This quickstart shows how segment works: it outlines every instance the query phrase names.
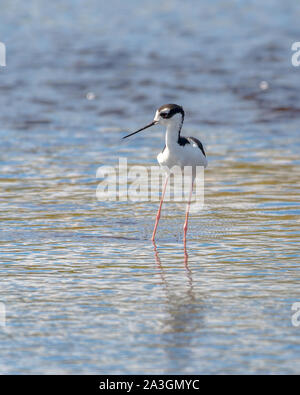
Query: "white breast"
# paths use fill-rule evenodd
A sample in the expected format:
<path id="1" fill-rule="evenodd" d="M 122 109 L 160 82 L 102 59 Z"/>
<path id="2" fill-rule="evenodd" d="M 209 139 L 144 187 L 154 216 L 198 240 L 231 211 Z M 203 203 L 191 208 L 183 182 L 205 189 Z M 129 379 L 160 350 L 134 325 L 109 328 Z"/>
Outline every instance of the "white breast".
<path id="1" fill-rule="evenodd" d="M 188 144 L 181 146 L 179 144 L 175 144 L 170 147 L 166 146 L 164 150 L 157 157 L 158 162 L 162 166 L 172 167 L 176 165 L 181 167 L 188 166 L 202 166 L 207 167 L 207 159 L 203 154 L 200 148 L 194 143 Z"/>

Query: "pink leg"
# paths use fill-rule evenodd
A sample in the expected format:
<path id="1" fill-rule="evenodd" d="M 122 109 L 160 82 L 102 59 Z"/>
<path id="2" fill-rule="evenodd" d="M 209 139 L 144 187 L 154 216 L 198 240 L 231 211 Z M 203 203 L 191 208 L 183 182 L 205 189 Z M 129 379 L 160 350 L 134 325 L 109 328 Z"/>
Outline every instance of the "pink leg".
<path id="1" fill-rule="evenodd" d="M 189 198 L 186 210 L 186 214 L 185 221 L 183 228 L 184 232 L 184 247 L 186 253 L 186 237 L 188 225 L 188 220 L 190 205 L 192 195 L 193 187 L 193 180 L 191 183 L 190 193 L 189 194 Z"/>
<path id="2" fill-rule="evenodd" d="M 161 199 L 159 208 L 157 214 L 154 228 L 152 236 L 152 240 L 154 243 L 155 237 L 155 236 L 158 224 L 160 218 L 161 210 L 165 193 L 168 180 L 168 176 L 166 176 L 165 182 L 163 190 Z"/>

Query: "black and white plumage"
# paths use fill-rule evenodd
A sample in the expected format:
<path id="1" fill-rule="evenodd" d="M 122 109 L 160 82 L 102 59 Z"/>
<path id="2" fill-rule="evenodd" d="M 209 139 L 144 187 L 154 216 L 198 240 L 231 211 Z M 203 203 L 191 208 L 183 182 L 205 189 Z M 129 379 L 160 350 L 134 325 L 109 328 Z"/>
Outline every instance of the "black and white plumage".
<path id="1" fill-rule="evenodd" d="M 185 137 L 181 136 L 181 131 L 184 120 L 185 113 L 182 107 L 176 104 L 165 104 L 159 108 L 156 112 L 153 122 L 123 138 L 126 138 L 154 125 L 159 124 L 166 127 L 165 146 L 161 153 L 156 157 L 160 165 L 170 168 L 177 165 L 183 168 L 185 166 L 202 166 L 207 167 L 207 158 L 202 143 L 197 139 L 193 137 Z"/>
<path id="2" fill-rule="evenodd" d="M 157 214 L 154 228 L 152 236 L 152 240 L 154 243 L 157 228 L 161 213 L 162 205 L 169 177 L 169 169 L 171 169 L 175 166 L 179 166 L 182 170 L 185 166 L 192 167 L 192 174 L 190 186 L 189 200 L 187 205 L 185 221 L 183 229 L 184 231 L 184 246 L 186 249 L 186 236 L 187 232 L 189 211 L 193 188 L 194 181 L 196 174 L 196 167 L 199 166 L 207 167 L 207 158 L 202 143 L 197 139 L 193 137 L 185 137 L 181 136 L 181 131 L 184 120 L 184 111 L 181 106 L 174 104 L 165 104 L 156 111 L 154 119 L 151 123 L 140 129 L 122 138 L 126 138 L 135 134 L 154 125 L 159 124 L 166 127 L 165 142 L 165 146 L 161 153 L 156 157 L 161 166 L 166 168 L 166 178 L 159 208 Z"/>

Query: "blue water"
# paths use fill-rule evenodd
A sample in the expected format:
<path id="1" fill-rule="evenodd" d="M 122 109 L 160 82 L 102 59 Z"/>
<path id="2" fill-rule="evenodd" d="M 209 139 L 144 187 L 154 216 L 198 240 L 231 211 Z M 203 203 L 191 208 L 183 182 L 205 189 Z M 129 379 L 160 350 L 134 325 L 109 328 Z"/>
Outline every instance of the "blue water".
<path id="1" fill-rule="evenodd" d="M 294 1 L 188 1 L 98 1 L 1 1 L 0 39 L 7 47 L 7 67 L 0 67 L 0 183 L 1 275 L 0 300 L 6 311 L 5 326 L 0 322 L 0 372 L 18 374 L 48 373 L 87 374 L 165 373 L 244 374 L 261 373 L 300 374 L 299 327 L 292 324 L 292 303 L 300 302 L 299 281 L 299 162 L 299 135 L 300 69 L 291 65 L 291 44 L 299 39 L 300 5 Z M 129 165 L 155 166 L 157 155 L 164 145 L 163 130 L 158 127 L 124 141 L 120 137 L 152 121 L 156 107 L 169 102 L 181 103 L 186 113 L 183 134 L 196 136 L 204 143 L 209 162 L 205 175 L 205 203 L 203 211 L 191 214 L 186 257 L 183 246 L 184 205 L 169 202 L 164 205 L 155 248 L 150 241 L 158 202 L 100 202 L 96 197 L 98 167 L 104 164 L 116 166 L 120 157 L 127 158 Z"/>

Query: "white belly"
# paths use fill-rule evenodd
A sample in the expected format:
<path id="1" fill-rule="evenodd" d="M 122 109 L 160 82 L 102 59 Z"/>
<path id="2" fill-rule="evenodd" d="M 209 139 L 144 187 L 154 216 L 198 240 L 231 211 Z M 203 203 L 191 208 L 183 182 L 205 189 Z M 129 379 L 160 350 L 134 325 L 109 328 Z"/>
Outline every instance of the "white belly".
<path id="1" fill-rule="evenodd" d="M 170 147 L 170 148 L 166 146 L 163 152 L 160 153 L 157 157 L 158 162 L 162 166 L 166 166 L 170 168 L 176 165 L 181 167 L 188 166 L 196 167 L 197 166 L 202 166 L 207 167 L 207 160 L 205 156 L 204 156 L 202 152 L 196 144 L 187 144 L 183 146 L 177 144 Z"/>

